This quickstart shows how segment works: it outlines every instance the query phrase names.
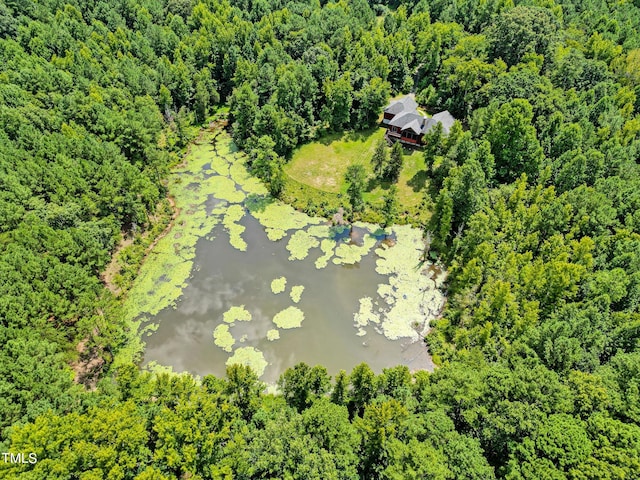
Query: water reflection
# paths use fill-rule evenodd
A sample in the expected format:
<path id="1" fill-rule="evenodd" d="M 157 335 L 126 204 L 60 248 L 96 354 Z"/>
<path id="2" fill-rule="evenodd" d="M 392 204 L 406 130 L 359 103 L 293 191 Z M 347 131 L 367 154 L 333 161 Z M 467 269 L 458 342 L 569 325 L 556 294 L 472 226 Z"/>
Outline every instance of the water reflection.
<path id="1" fill-rule="evenodd" d="M 388 276 L 377 274 L 375 247 L 355 264 L 337 265 L 329 261 L 325 268 L 316 268 L 316 259 L 326 256 L 319 246 L 313 248 L 304 260 L 289 261 L 292 253 L 286 248 L 293 231 L 289 231 L 287 237 L 275 242 L 268 239 L 264 228 L 252 214 L 265 211 L 274 200 L 264 195 L 250 194 L 244 199 L 245 216 L 238 222 L 246 229 L 240 234 L 247 246 L 246 251 L 239 251 L 230 244 L 230 236 L 220 223 L 206 237 L 199 240 L 192 274 L 175 308 L 166 308 L 150 321 L 159 327 L 147 338 L 143 364 L 154 362 L 172 367 L 176 371 L 186 371 L 203 376 L 209 374 L 224 375 L 227 360 L 232 354 L 214 344 L 213 330 L 223 323 L 223 314 L 232 307 L 244 307 L 251 315 L 251 321 L 237 321 L 229 325 L 229 332 L 235 340 L 233 348 L 254 347 L 262 352 L 268 364 L 262 379 L 273 383 L 285 369 L 303 361 L 311 365 L 323 364 L 332 375 L 343 369 L 348 371 L 361 362 L 366 362 L 376 371 L 399 364 L 406 364 L 412 369 L 431 368 L 431 361 L 422 342 L 411 342 L 408 338 L 393 341 L 386 338 L 377 330 L 380 326 L 368 325 L 359 329 L 354 327 L 354 314 L 360 310 L 360 299 L 370 297 L 375 312 L 387 311 L 390 306 L 378 294 L 378 284 L 388 284 Z M 342 244 L 368 248 L 374 243 L 392 245 L 396 242 L 395 235 L 381 229 L 373 231 L 362 225 L 348 226 L 343 225 L 330 228 L 330 238 Z M 293 306 L 305 313 L 301 328 L 278 329 L 279 339 L 268 340 L 267 333 L 277 328 L 273 321 L 275 314 Z M 228 205 L 228 201 L 217 199 L 211 194 L 206 201 L 206 213 L 211 215 Z M 282 276 L 286 278 L 285 292 L 274 294 L 271 289 L 271 281 Z M 291 294 L 292 286 L 304 286 L 299 302 Z M 192 183 L 187 188 L 198 188 L 198 184 Z"/>

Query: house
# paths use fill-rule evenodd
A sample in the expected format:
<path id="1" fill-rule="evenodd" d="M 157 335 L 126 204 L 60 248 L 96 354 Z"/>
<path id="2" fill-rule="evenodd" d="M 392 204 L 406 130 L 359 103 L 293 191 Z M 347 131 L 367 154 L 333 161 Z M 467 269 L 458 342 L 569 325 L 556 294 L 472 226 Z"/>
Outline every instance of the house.
<path id="1" fill-rule="evenodd" d="M 442 124 L 442 128 L 443 134 L 448 135 L 456 119 L 446 110 L 436 114 L 432 116 L 432 120 L 434 120 L 434 126 L 436 121 Z"/>
<path id="2" fill-rule="evenodd" d="M 428 118 L 420 114 L 417 110 L 418 105 L 412 94 L 392 102 L 385 108 L 382 122 L 387 128 L 386 138 L 391 142 L 400 141 L 402 144 L 420 146 L 422 142 L 422 137 L 438 123 L 442 125 L 443 134 L 447 135 L 456 119 L 447 111 L 445 111 L 435 114 L 432 118 Z"/>
<path id="3" fill-rule="evenodd" d="M 415 100 L 413 95 L 406 95 L 406 96 L 398 100 L 392 102 L 385 108 L 384 113 L 383 124 L 387 124 L 397 115 L 406 112 L 416 112 L 418 105 Z"/>
<path id="4" fill-rule="evenodd" d="M 420 145 L 424 134 L 430 127 L 430 120 L 415 112 L 403 112 L 396 115 L 390 120 L 387 126 L 387 138 L 391 141 L 400 141 L 401 143 L 413 145 Z"/>

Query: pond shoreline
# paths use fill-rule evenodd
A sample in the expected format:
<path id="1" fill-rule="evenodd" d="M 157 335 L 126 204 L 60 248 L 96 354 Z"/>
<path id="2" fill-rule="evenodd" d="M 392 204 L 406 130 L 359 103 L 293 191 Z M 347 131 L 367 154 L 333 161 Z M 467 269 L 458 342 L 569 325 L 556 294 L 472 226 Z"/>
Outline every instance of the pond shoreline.
<path id="1" fill-rule="evenodd" d="M 132 342 L 116 355 L 115 366 L 131 360 L 144 363 L 173 365 L 177 371 L 188 371 L 194 374 L 225 374 L 215 364 L 233 361 L 228 355 L 236 350 L 242 361 L 258 361 L 262 369 L 271 364 L 269 377 L 273 379 L 279 364 L 271 356 L 265 361 L 261 350 L 274 356 L 285 345 L 303 345 L 311 327 L 322 318 L 329 321 L 339 312 L 344 348 L 335 343 L 333 354 L 345 355 L 383 366 L 405 364 L 416 370 L 434 368 L 421 335 L 428 330 L 434 307 L 442 296 L 434 280 L 418 262 L 423 246 L 421 232 L 408 226 L 385 230 L 384 238 L 402 237 L 399 243 L 378 241 L 381 229 L 374 225 L 356 223 L 347 227 L 363 237 L 361 243 L 326 235 L 332 230 L 330 219 L 308 216 L 277 200 L 269 199 L 265 187 L 246 170 L 245 156 L 237 150 L 223 128 L 208 128 L 201 131 L 198 139 L 190 144 L 182 162 L 173 169 L 168 179 L 169 195 L 174 199 L 172 221 L 146 252 L 139 277 L 125 297 L 125 310 Z M 259 295 L 247 304 L 256 319 L 241 328 L 232 322 L 226 328 L 215 328 L 217 315 L 206 306 L 197 324 L 180 312 L 216 299 L 228 288 L 234 289 L 239 280 L 218 280 L 208 286 L 207 294 L 194 293 L 193 288 L 233 256 L 237 266 L 253 265 L 259 276 L 272 275 L 256 265 L 268 259 L 259 257 L 249 260 L 247 249 L 260 246 L 287 254 L 276 264 L 268 264 L 297 281 L 292 284 L 291 300 L 297 303 L 302 296 L 301 310 L 283 304 L 272 311 L 271 291 L 264 299 Z M 363 275 L 370 280 L 347 283 L 339 297 L 348 302 L 332 313 L 316 311 L 313 302 L 332 292 L 317 289 L 318 278 L 331 279 L 326 287 Z M 166 333 L 181 326 L 172 317 L 188 319 L 194 332 L 182 342 L 173 340 L 185 333 Z M 226 358 L 218 352 L 211 367 L 196 367 L 198 347 L 203 349 L 198 356 L 209 358 L 212 349 L 224 349 Z M 311 270 L 299 277 L 300 269 L 309 269 L 309 260 L 304 260 L 312 250 L 320 254 Z M 356 299 L 372 298 L 359 315 L 352 302 Z M 245 303 L 241 297 L 232 301 L 225 296 L 224 308 Z M 278 309 L 298 316 L 295 321 L 276 315 Z M 215 259 L 213 268 L 201 266 L 207 257 Z M 358 265 L 365 255 L 371 257 L 363 271 Z M 161 347 L 162 338 L 172 339 L 172 347 Z M 209 251 L 196 254 L 196 243 Z M 333 368 L 345 368 L 355 360 Z M 317 363 L 325 363 L 319 352 Z M 326 331 L 322 337 L 337 335 Z M 346 345 L 361 345 L 354 350 Z M 343 268 L 354 264 L 356 270 Z M 199 346 L 187 346 L 196 340 Z M 360 338 L 368 333 L 367 342 Z M 261 312 L 266 307 L 267 319 Z M 205 277 L 198 273 L 202 267 Z"/>

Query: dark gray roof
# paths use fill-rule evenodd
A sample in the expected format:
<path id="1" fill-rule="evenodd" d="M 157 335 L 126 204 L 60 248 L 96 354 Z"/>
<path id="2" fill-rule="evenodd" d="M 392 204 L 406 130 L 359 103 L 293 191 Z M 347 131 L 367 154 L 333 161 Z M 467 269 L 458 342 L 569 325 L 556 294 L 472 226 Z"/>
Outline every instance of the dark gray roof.
<path id="1" fill-rule="evenodd" d="M 456 119 L 446 110 L 435 114 L 432 118 L 436 121 L 441 123 L 443 128 L 443 133 L 448 134 Z"/>
<path id="2" fill-rule="evenodd" d="M 389 121 L 389 125 L 399 127 L 401 131 L 411 130 L 416 134 L 423 134 L 429 131 L 432 127 L 438 123 L 438 120 L 434 118 L 427 118 L 415 112 L 405 112 L 395 116 L 395 117 Z M 445 134 L 449 132 L 449 128 L 443 125 L 443 131 Z"/>
<path id="3" fill-rule="evenodd" d="M 419 129 L 416 133 L 421 133 L 422 126 L 424 122 L 424 117 L 414 111 L 409 111 L 398 114 L 391 119 L 389 123 L 390 126 L 396 126 L 403 130 L 410 127 L 409 125 L 416 121 Z"/>
<path id="4" fill-rule="evenodd" d="M 425 134 L 439 122 L 442 126 L 442 130 L 445 135 L 448 134 L 456 119 L 447 111 L 440 112 L 429 118 L 422 116 L 417 110 L 417 104 L 412 94 L 393 102 L 385 109 L 385 113 L 391 113 L 395 116 L 390 120 L 384 119 L 383 123 L 392 126 L 398 127 L 403 131 L 411 130 L 416 134 Z"/>
<path id="5" fill-rule="evenodd" d="M 415 119 L 405 126 L 402 130 L 403 131 L 411 130 L 412 131 L 417 135 L 421 134 L 423 129 L 422 125 L 422 121 Z"/>
<path id="6" fill-rule="evenodd" d="M 415 111 L 418 105 L 414 98 L 412 94 L 410 94 L 390 103 L 385 109 L 385 113 L 389 113 L 397 115 L 403 112 L 410 112 Z"/>
<path id="7" fill-rule="evenodd" d="M 427 118 L 424 123 L 422 131 L 423 134 L 428 132 L 437 122 L 432 118 Z"/>

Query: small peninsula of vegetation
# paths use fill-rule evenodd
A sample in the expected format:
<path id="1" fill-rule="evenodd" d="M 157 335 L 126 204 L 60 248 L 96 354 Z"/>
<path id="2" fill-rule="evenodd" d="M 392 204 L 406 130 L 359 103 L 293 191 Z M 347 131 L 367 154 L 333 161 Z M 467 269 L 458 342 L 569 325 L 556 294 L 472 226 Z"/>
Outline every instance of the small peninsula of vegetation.
<path id="1" fill-rule="evenodd" d="M 640 468 L 640 3 L 621 0 L 345 0 L 324 2 L 224 0 L 45 0 L 34 2 L 13 0 L 0 3 L 0 452 L 0 478 L 15 479 L 384 479 L 633 480 Z M 212 348 L 230 349 L 226 378 L 141 370 L 135 362 L 141 346 L 139 323 L 175 304 L 195 267 L 195 242 L 219 231 L 238 253 L 250 248 L 243 219 L 249 210 L 270 241 L 285 241 L 293 263 L 314 252 L 316 269 L 355 264 L 376 248 L 375 268 L 389 279 L 377 291 L 390 309 L 380 313 L 371 297 L 361 298 L 353 321 L 360 334 L 372 325 L 389 337 L 425 339 L 437 369 L 413 372 L 403 365 L 375 372 L 365 363 L 331 377 L 324 366 L 301 363 L 282 372 L 276 388 L 268 391 L 259 378 L 269 364 L 262 350 L 236 342 L 231 331 L 253 324 L 240 305 L 205 336 Z M 418 115 L 458 120 L 422 131 L 421 120 L 407 138 L 422 144 L 414 151 L 380 141 L 387 132 L 379 123 L 388 101 L 413 94 Z M 270 296 L 289 305 L 263 334 L 269 348 L 306 327 L 302 309 L 312 291 L 293 284 L 276 285 Z M 358 229 L 358 220 L 378 223 L 356 246 L 338 242 L 321 217 Z M 430 328 L 413 329 L 412 320 L 424 320 L 434 287 L 446 289 L 447 301 Z M 437 258 L 449 274 L 430 278 L 419 272 Z M 389 241 L 374 248 L 380 235 Z"/>

